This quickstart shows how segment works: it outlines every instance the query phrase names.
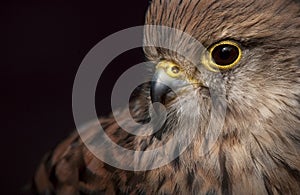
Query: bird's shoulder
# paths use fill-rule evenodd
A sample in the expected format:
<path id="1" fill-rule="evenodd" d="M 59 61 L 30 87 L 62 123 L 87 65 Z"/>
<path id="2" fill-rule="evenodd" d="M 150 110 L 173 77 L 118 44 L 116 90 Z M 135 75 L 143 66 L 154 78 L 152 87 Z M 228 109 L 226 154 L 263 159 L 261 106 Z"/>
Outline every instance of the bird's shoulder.
<path id="1" fill-rule="evenodd" d="M 38 194 L 89 194 L 114 194 L 131 193 L 135 191 L 137 193 L 139 189 L 138 184 L 140 180 L 133 172 L 121 170 L 113 167 L 103 162 L 90 152 L 82 140 L 78 132 L 75 132 L 55 147 L 52 151 L 45 155 L 36 172 L 33 183 L 33 190 Z M 105 128 L 106 133 L 116 142 L 120 143 L 124 140 L 130 139 L 130 135 L 124 131 L 121 130 L 111 117 L 101 119 L 101 123 Z M 88 135 L 92 137 L 97 132 L 96 127 L 92 125 L 85 130 Z"/>

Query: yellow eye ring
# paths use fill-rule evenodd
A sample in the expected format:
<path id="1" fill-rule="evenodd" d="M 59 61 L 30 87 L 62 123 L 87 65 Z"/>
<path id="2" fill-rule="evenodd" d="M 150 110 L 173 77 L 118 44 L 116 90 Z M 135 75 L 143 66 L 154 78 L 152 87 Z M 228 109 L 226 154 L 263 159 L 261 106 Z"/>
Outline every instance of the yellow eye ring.
<path id="1" fill-rule="evenodd" d="M 225 70 L 230 69 L 237 65 L 240 60 L 241 60 L 242 56 L 242 51 L 239 45 L 235 42 L 227 40 L 228 41 L 223 41 L 218 43 L 214 45 L 208 49 L 208 54 L 204 55 L 202 59 L 202 63 L 210 70 L 216 72 L 219 70 Z"/>

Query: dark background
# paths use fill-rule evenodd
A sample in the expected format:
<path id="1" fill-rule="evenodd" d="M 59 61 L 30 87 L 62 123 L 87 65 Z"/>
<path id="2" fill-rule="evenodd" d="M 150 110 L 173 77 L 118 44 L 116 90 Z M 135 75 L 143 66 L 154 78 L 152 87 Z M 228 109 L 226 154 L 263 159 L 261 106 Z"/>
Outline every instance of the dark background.
<path id="1" fill-rule="evenodd" d="M 48 0 L 24 1 L 0 2 L 0 47 L 1 51 L 0 71 L 1 103 L 0 107 L 1 119 L 1 183 L 0 194 L 19 194 L 20 189 L 32 178 L 34 171 L 43 155 L 74 130 L 75 127 L 72 114 L 72 87 L 76 72 L 82 60 L 89 50 L 105 37 L 120 30 L 130 27 L 143 24 L 148 1 L 142 0 L 119 1 L 119 0 L 91 2 L 85 1 L 60 1 Z M 109 93 L 113 83 L 113 79 L 128 66 L 143 61 L 143 55 L 141 49 L 128 52 L 112 62 L 99 83 L 106 81 L 105 85 L 97 91 L 97 106 L 102 114 L 107 114 L 109 110 Z"/>

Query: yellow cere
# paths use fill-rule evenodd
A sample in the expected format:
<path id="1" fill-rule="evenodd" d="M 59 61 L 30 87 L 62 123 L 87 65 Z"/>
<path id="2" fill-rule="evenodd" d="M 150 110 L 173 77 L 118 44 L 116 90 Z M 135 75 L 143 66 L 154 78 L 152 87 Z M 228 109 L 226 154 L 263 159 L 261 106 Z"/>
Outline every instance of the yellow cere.
<path id="1" fill-rule="evenodd" d="M 188 77 L 187 76 L 181 67 L 174 63 L 169 61 L 165 61 L 165 60 L 157 64 L 156 69 L 163 69 L 168 76 L 173 78 L 178 79 L 184 80 L 191 84 L 196 88 L 197 88 L 201 85 L 198 81 L 197 79 Z"/>
<path id="2" fill-rule="evenodd" d="M 176 64 L 168 61 L 162 61 L 159 63 L 158 64 L 156 68 L 160 68 L 164 69 L 167 75 L 173 78 L 178 78 L 182 76 L 183 76 L 183 72 L 181 68 Z"/>

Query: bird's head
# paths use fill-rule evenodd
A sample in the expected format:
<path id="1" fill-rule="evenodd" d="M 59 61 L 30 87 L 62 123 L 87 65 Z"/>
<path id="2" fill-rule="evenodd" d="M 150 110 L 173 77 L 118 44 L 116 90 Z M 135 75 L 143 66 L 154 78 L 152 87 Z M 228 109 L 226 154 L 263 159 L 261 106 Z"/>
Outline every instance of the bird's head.
<path id="1" fill-rule="evenodd" d="M 299 6 L 296 6 L 296 2 L 291 0 L 239 1 L 216 1 L 197 0 L 193 1 L 171 0 L 153 0 L 146 17 L 146 25 L 152 25 L 145 28 L 145 54 L 155 65 L 155 74 L 150 93 L 153 102 L 160 102 L 166 105 L 168 113 L 167 129 L 178 128 L 184 129 L 196 128 L 195 123 L 200 131 L 206 131 L 210 123 L 214 124 L 221 123 L 217 130 L 213 128 L 211 130 L 220 132 L 223 136 L 238 135 L 261 134 L 261 131 L 283 131 L 283 129 L 295 129 L 299 127 L 300 73 L 299 65 L 300 57 L 300 27 Z M 167 29 L 156 29 L 156 25 L 168 27 L 176 29 L 174 33 Z M 214 109 L 216 112 L 215 117 L 211 116 Z M 184 34 L 188 35 L 192 38 L 186 38 Z"/>

